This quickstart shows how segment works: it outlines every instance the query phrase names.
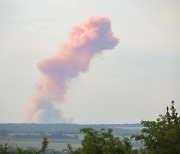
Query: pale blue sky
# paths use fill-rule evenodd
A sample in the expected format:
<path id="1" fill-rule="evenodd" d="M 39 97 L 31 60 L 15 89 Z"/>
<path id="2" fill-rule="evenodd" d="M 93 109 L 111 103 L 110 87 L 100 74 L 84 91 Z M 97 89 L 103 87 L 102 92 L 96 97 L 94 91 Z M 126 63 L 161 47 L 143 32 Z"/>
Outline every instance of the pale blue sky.
<path id="1" fill-rule="evenodd" d="M 60 43 L 67 40 L 67 34 L 73 25 L 85 20 L 92 16 L 105 16 L 110 18 L 115 36 L 120 37 L 120 43 L 116 48 L 94 58 L 90 66 L 89 72 L 82 74 L 70 82 L 66 97 L 64 103 L 59 106 L 63 113 L 64 117 L 73 118 L 75 123 L 132 123 L 139 122 L 143 119 L 150 120 L 157 118 L 158 114 L 164 113 L 167 105 L 170 105 L 171 100 L 175 100 L 175 105 L 180 113 L 180 11 L 180 1 L 176 0 L 139 0 L 135 1 L 131 0 L 127 1 L 119 0 L 75 0 L 0 0 L 0 68 L 1 72 L 0 81 L 0 122 L 20 122 L 22 110 L 34 92 L 33 84 L 41 78 L 41 75 L 36 67 L 37 62 L 54 54 L 59 48 Z"/>

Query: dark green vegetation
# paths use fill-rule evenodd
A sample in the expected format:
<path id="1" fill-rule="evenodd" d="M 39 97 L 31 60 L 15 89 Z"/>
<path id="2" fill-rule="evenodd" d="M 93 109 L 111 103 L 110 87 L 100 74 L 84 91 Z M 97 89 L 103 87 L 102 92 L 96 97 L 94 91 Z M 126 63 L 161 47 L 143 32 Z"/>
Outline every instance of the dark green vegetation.
<path id="1" fill-rule="evenodd" d="M 28 154 L 32 153 L 36 154 L 43 153 L 53 153 L 56 151 L 54 150 L 49 149 L 50 144 L 56 141 L 60 145 L 64 143 L 68 143 L 67 146 L 62 149 L 55 152 L 57 153 L 66 154 L 139 154 L 180 154 L 180 118 L 174 106 L 174 102 L 172 102 L 171 107 L 167 107 L 166 115 L 161 115 L 154 121 L 142 121 L 141 126 L 140 124 L 120 125 L 78 125 L 74 124 L 75 128 L 73 130 L 73 124 L 56 124 L 48 125 L 42 124 L 0 124 L 0 139 L 6 139 L 23 140 L 24 142 L 27 140 L 38 140 L 43 137 L 43 142 L 41 139 L 41 147 L 34 149 L 24 149 L 17 146 L 13 148 L 7 144 L 1 145 L 0 141 L 0 153 L 4 154 L 7 153 Z M 140 142 L 140 141 L 145 145 L 138 148 L 134 143 L 135 141 Z M 78 147 L 74 147 L 74 142 L 80 143 Z M 25 127 L 21 127 L 21 131 L 18 131 L 19 126 L 22 125 Z M 30 132 L 27 126 L 32 127 Z M 13 126 L 8 128 L 8 125 Z"/>
<path id="2" fill-rule="evenodd" d="M 125 138 L 121 139 L 118 137 L 114 137 L 114 135 L 112 133 L 112 129 L 106 129 L 108 130 L 102 129 L 99 131 L 97 131 L 91 128 L 84 128 L 80 130 L 81 132 L 85 133 L 84 139 L 81 141 L 82 147 L 75 149 L 73 149 L 71 145 L 68 145 L 68 152 L 71 154 L 130 154 L 137 153 L 137 150 L 132 150 L 132 146 L 128 138 Z"/>
<path id="3" fill-rule="evenodd" d="M 44 137 L 40 151 L 41 153 L 45 153 L 47 147 L 49 142 L 47 139 L 47 137 Z"/>
<path id="4" fill-rule="evenodd" d="M 176 111 L 175 107 L 174 106 L 174 102 L 173 100 L 170 109 L 167 106 L 167 110 L 165 115 L 159 115 L 159 118 L 156 119 L 156 121 L 142 121 L 142 125 L 145 127 L 141 130 L 142 134 L 135 136 L 134 136 L 136 140 L 140 140 L 144 142 L 144 148 L 142 151 L 142 152 L 151 154 L 180 154 L 180 117 Z"/>

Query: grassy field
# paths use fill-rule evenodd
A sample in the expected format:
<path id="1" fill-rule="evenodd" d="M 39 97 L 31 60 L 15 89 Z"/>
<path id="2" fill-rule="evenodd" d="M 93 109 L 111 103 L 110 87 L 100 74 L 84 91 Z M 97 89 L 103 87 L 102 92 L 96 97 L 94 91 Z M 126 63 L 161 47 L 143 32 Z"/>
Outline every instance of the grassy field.
<path id="1" fill-rule="evenodd" d="M 41 147 L 41 141 L 31 141 L 23 140 L 19 141 L 7 140 L 0 140 L 0 145 L 5 145 L 7 142 L 8 146 L 10 146 L 14 148 L 19 147 L 25 149 L 27 149 L 29 147 L 37 148 L 40 149 Z M 67 148 L 67 143 L 63 143 L 53 142 L 49 141 L 48 149 L 54 149 L 56 151 L 60 151 L 66 148 Z M 71 143 L 71 145 L 75 148 L 79 147 L 82 145 L 79 143 Z"/>

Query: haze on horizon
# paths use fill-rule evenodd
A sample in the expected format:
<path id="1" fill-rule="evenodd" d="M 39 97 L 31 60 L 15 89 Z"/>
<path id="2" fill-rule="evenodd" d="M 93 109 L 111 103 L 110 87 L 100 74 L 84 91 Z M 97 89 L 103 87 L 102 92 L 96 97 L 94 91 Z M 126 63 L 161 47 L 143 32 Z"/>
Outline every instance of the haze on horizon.
<path id="1" fill-rule="evenodd" d="M 108 17 L 111 21 L 113 33 L 120 39 L 120 44 L 115 48 L 93 58 L 87 73 L 81 73 L 79 76 L 68 83 L 68 89 L 65 96 L 63 104 L 55 106 L 62 112 L 64 118 L 71 119 L 76 123 L 137 123 L 142 120 L 154 120 L 160 113 L 164 113 L 167 106 L 174 100 L 176 108 L 180 113 L 180 20 L 180 1 L 176 0 L 145 1 L 141 0 L 133 1 L 125 1 L 121 0 L 117 1 L 89 0 L 85 1 L 81 0 L 73 1 L 54 0 L 50 1 L 44 0 L 33 1 L 29 0 L 25 1 L 21 0 L 0 0 L 0 68 L 1 72 L 0 83 L 0 123 L 14 122 L 21 122 L 23 109 L 34 92 L 34 88 L 33 84 L 40 80 L 42 76 L 36 67 L 36 64 L 43 59 L 50 57 L 58 50 L 61 43 L 67 40 L 67 35 L 72 26 L 86 20 L 92 16 L 99 16 Z"/>

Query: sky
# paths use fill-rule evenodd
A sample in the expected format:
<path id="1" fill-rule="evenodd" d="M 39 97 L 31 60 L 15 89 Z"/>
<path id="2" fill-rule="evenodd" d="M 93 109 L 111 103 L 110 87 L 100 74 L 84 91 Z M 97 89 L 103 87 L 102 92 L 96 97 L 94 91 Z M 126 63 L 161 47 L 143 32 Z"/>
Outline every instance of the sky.
<path id="1" fill-rule="evenodd" d="M 120 41 L 118 45 L 114 48 L 97 55 L 91 61 L 88 71 L 80 73 L 79 75 L 68 82 L 68 87 L 63 102 L 56 105 L 56 108 L 61 111 L 62 116 L 69 122 L 84 124 L 117 123 L 137 123 L 143 120 L 155 120 L 159 114 L 164 114 L 166 110 L 166 106 L 170 106 L 173 99 L 177 110 L 180 114 L 180 11 L 180 0 L 139 0 L 135 1 L 131 0 L 127 1 L 119 0 L 78 0 L 74 1 L 70 0 L 5 0 L 0 0 L 0 68 L 1 72 L 0 81 L 0 123 L 7 123 L 11 122 L 16 123 L 22 122 L 24 109 L 35 92 L 35 84 L 42 79 L 42 74 L 37 67 L 37 63 L 45 59 L 53 56 L 60 48 L 60 44 L 68 40 L 68 33 L 73 26 L 87 20 L 93 16 L 107 17 L 111 22 L 111 27 L 114 34 Z"/>

